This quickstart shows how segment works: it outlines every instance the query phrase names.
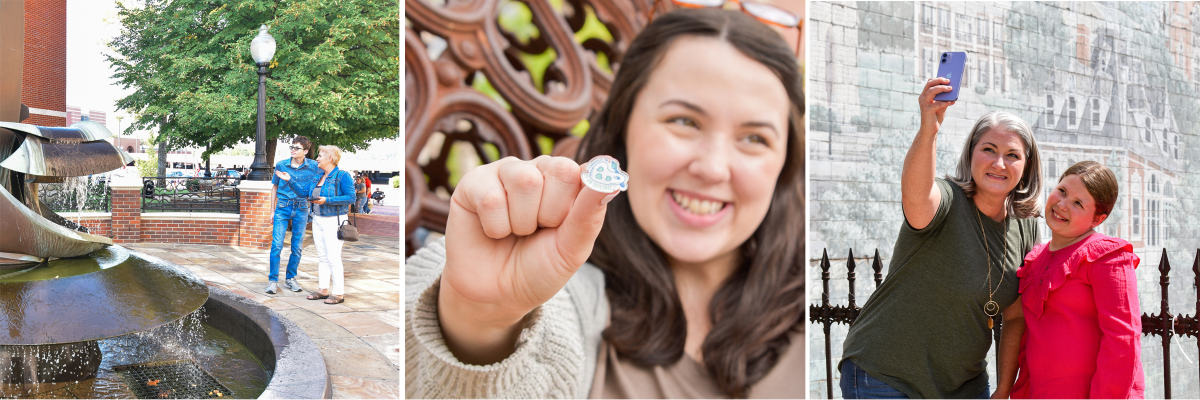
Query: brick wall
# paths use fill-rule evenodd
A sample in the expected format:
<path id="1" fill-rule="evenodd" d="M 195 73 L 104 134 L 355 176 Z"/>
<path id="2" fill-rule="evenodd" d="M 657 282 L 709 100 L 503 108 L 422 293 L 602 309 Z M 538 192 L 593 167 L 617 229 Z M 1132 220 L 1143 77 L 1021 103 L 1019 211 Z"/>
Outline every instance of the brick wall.
<path id="1" fill-rule="evenodd" d="M 88 228 L 90 234 L 99 236 L 112 237 L 112 229 L 111 216 L 90 216 L 82 218 L 73 218 L 68 211 L 67 213 L 60 213 L 63 217 L 75 222 L 77 222 Z"/>
<path id="2" fill-rule="evenodd" d="M 238 245 L 238 238 L 239 232 L 237 220 L 221 221 L 186 219 L 161 219 L 153 218 L 154 213 L 142 214 L 141 229 L 141 241 L 152 242 L 202 244 L 225 245 Z"/>
<path id="3" fill-rule="evenodd" d="M 872 255 L 878 248 L 886 270 L 903 219 L 899 186 L 902 163 L 919 124 L 917 96 L 925 81 L 937 72 L 937 55 L 944 51 L 967 51 L 968 65 L 958 102 L 948 110 L 937 144 L 937 176 L 942 176 L 955 168 L 963 142 L 976 119 L 990 110 L 1011 112 L 1028 122 L 1041 149 L 1043 182 L 1053 182 L 1071 164 L 1088 159 L 1106 164 L 1119 176 L 1121 193 L 1116 207 L 1099 229 L 1103 233 L 1131 241 L 1142 262 L 1137 272 L 1141 312 L 1159 313 L 1158 266 L 1162 250 L 1168 250 L 1172 267 L 1169 290 L 1171 313 L 1195 315 L 1196 292 L 1191 268 L 1200 240 L 1200 124 L 1200 39 L 1200 5 L 1192 2 L 817 2 L 809 2 L 807 83 L 810 192 L 809 257 L 809 299 L 821 299 L 820 272 L 816 260 L 826 248 L 833 260 L 830 300 L 834 304 L 848 304 L 845 258 L 852 248 L 857 258 Z M 1173 397 L 1200 398 L 1196 338 L 1173 337 L 1171 389 Z M 1142 354 L 1147 398 L 1162 398 L 1165 393 L 1161 343 L 1158 337 L 1142 336 Z M 810 325 L 810 398 L 825 398 L 824 336 L 819 325 Z M 856 303 L 863 305 L 875 288 L 863 259 L 857 259 Z M 833 325 L 831 355 L 836 366 L 847 328 Z M 995 377 L 989 354 L 989 375 Z M 841 395 L 834 381 L 834 397 Z M 1050 239 L 1043 226 L 1042 240 Z"/>
<path id="4" fill-rule="evenodd" d="M 25 42 L 21 101 L 29 107 L 65 113 L 66 69 L 66 0 L 25 0 Z M 22 122 L 42 126 L 66 126 L 66 118 L 39 114 L 31 112 L 30 117 Z"/>

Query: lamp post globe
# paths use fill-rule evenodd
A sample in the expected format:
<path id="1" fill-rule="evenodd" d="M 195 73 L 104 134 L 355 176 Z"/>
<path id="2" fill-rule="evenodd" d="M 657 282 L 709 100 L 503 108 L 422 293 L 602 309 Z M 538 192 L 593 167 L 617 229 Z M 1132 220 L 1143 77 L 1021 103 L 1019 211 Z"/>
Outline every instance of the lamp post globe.
<path id="1" fill-rule="evenodd" d="M 256 137 L 255 135 L 256 151 L 254 160 L 250 168 L 251 170 L 246 179 L 260 181 L 270 180 L 271 172 L 271 166 L 266 162 L 265 145 L 266 141 L 265 136 L 265 83 L 267 68 L 273 58 L 276 48 L 276 43 L 274 39 L 268 32 L 269 27 L 262 25 L 257 36 L 252 39 L 250 47 L 251 56 L 259 67 L 258 71 L 259 81 Z"/>

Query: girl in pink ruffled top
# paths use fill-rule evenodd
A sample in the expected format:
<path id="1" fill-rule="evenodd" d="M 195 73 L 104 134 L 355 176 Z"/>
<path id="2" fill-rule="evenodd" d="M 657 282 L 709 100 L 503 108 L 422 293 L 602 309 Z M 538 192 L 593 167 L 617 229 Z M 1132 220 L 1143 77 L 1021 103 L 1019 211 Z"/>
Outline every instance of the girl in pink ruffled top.
<path id="1" fill-rule="evenodd" d="M 1139 260 L 1128 241 L 1105 236 L 1094 229 L 1107 218 L 1118 198 L 1118 182 L 1113 172 L 1097 162 L 1083 160 L 1066 170 L 1049 196 L 1044 211 L 1053 238 L 1047 243 L 1037 246 L 1026 256 L 1024 265 L 1018 272 L 1023 314 L 1026 325 L 1018 357 L 1019 373 L 1011 394 L 1012 398 L 1144 398 L 1144 375 L 1140 359 L 1141 323 L 1135 272 Z"/>

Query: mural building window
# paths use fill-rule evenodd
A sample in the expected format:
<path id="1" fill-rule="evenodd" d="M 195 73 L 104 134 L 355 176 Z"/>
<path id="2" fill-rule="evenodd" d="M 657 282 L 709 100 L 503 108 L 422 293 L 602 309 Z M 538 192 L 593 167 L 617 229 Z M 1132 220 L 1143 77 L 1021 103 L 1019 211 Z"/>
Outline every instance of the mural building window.
<path id="1" fill-rule="evenodd" d="M 925 34 L 932 34 L 934 31 L 934 7 L 927 4 L 920 6 L 920 31 L 925 32 Z"/>
<path id="2" fill-rule="evenodd" d="M 939 25 L 939 31 L 938 35 L 945 37 L 950 37 L 950 10 L 943 8 L 939 8 L 938 13 L 939 17 L 938 21 Z"/>
<path id="3" fill-rule="evenodd" d="M 1068 122 L 1071 127 L 1076 127 L 1078 123 L 1076 118 L 1077 104 L 1076 97 L 1073 95 L 1069 97 L 1068 104 Z"/>
<path id="4" fill-rule="evenodd" d="M 1152 246 L 1159 246 L 1159 201 L 1156 199 L 1149 199 L 1147 202 L 1147 245 Z"/>
<path id="5" fill-rule="evenodd" d="M 989 43 L 989 25 L 985 17 L 979 17 L 977 21 L 978 43 L 981 45 L 987 46 Z"/>
<path id="6" fill-rule="evenodd" d="M 924 70 L 924 77 L 935 77 L 935 66 L 938 60 L 937 55 L 933 49 L 923 49 L 924 61 L 923 60 Z"/>
<path id="7" fill-rule="evenodd" d="M 956 36 L 958 40 L 969 42 L 972 40 L 971 35 L 971 18 L 964 14 L 957 14 Z"/>
<path id="8" fill-rule="evenodd" d="M 990 63 L 985 60 L 980 63 L 981 69 L 979 76 L 979 81 L 982 85 L 986 86 L 989 81 L 989 72 Z"/>
<path id="9" fill-rule="evenodd" d="M 993 41 L 993 46 L 998 47 L 1002 47 L 1003 35 L 1002 26 L 999 21 L 993 21 L 993 36 L 992 34 Z"/>
<path id="10" fill-rule="evenodd" d="M 1136 238 L 1141 238 L 1140 209 L 1140 202 L 1138 198 L 1133 198 L 1131 203 L 1132 207 L 1131 211 L 1132 219 L 1131 218 L 1132 223 L 1131 230 L 1132 228 L 1131 237 Z"/>
<path id="11" fill-rule="evenodd" d="M 1004 71 L 1002 62 L 994 62 L 995 67 L 993 77 L 993 85 L 999 93 L 1003 89 L 1003 81 Z"/>
<path id="12" fill-rule="evenodd" d="M 1046 98 L 1045 121 L 1048 127 L 1053 128 L 1055 124 L 1054 123 L 1054 109 L 1055 105 L 1053 96 L 1047 93 Z"/>

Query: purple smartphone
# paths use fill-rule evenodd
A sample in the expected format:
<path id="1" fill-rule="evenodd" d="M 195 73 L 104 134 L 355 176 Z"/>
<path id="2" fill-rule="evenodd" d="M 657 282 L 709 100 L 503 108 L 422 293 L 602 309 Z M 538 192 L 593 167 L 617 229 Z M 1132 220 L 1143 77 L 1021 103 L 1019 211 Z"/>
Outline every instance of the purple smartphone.
<path id="1" fill-rule="evenodd" d="M 946 78 L 950 80 L 949 86 L 952 86 L 952 91 L 941 93 L 935 96 L 934 101 L 956 101 L 959 96 L 959 91 L 966 60 L 966 52 L 942 52 L 940 58 L 940 62 L 937 77 Z"/>

